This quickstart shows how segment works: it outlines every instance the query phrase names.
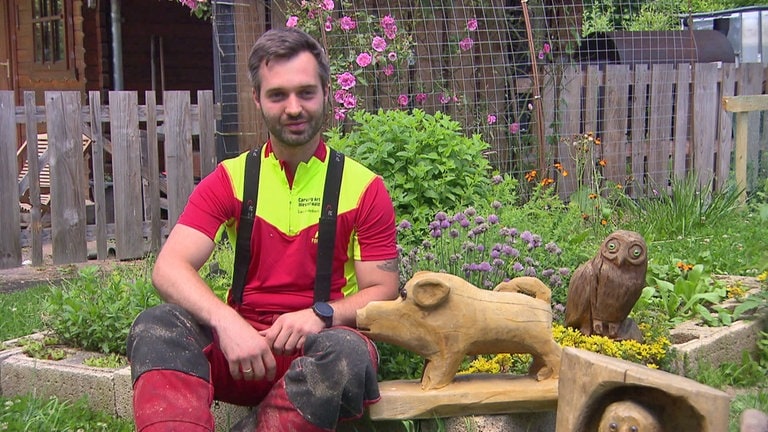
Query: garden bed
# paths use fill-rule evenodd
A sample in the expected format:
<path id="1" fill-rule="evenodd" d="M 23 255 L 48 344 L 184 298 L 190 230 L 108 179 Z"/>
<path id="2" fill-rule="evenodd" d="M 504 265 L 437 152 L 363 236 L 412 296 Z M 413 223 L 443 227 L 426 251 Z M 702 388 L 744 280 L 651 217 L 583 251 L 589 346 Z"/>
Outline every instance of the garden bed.
<path id="1" fill-rule="evenodd" d="M 0 394 L 5 397 L 26 394 L 35 394 L 40 397 L 55 396 L 73 401 L 87 394 L 91 407 L 123 418 L 130 418 L 132 394 L 129 366 L 116 369 L 88 367 L 83 364 L 83 358 L 98 354 L 78 352 L 72 352 L 66 359 L 57 361 L 33 359 L 22 353 L 17 340 L 6 342 L 6 349 L 0 352 Z M 738 321 L 727 327 L 703 327 L 691 322 L 685 323 L 672 331 L 673 347 L 678 355 L 674 363 L 677 373 L 682 374 L 704 361 L 714 366 L 726 361 L 732 361 L 744 351 L 754 351 L 760 331 L 764 329 L 764 320 Z M 450 408 L 455 415 L 444 419 L 444 430 L 448 432 L 462 432 L 470 430 L 499 431 L 534 431 L 549 432 L 554 430 L 556 403 L 539 402 L 528 409 L 521 409 L 518 401 L 511 401 L 506 414 L 494 414 L 473 407 L 471 395 L 459 392 L 439 402 L 444 406 L 457 404 L 465 408 Z M 378 431 L 403 431 L 402 414 L 408 400 L 400 393 L 402 388 L 388 383 L 381 386 L 382 400 L 371 413 Z M 250 411 L 246 408 L 217 403 L 213 410 L 219 430 L 227 430 Z M 355 430 L 371 420 L 366 419 L 343 426 L 340 430 Z M 414 420 L 430 424 L 435 422 L 429 420 Z M 502 412 L 506 409 L 501 405 L 495 412 Z M 555 386 L 553 398 L 557 399 Z M 430 430 L 428 425 L 421 430 Z"/>

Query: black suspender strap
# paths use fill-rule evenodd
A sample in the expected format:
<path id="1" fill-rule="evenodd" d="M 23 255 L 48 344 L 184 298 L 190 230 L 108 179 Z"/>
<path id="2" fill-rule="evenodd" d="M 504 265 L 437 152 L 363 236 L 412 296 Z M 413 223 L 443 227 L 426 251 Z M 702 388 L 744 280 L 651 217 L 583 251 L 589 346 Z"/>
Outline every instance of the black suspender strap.
<path id="1" fill-rule="evenodd" d="M 330 298 L 332 267 L 337 224 L 337 216 L 341 182 L 343 172 L 344 158 L 343 154 L 329 148 L 330 150 L 328 168 L 326 174 L 321 211 L 319 222 L 317 261 L 314 297 L 314 302 L 327 302 Z"/>
<path id="2" fill-rule="evenodd" d="M 262 146 L 249 152 L 246 157 L 244 183 L 243 202 L 239 224 L 237 230 L 237 242 L 236 240 L 231 296 L 236 305 L 242 304 L 243 292 L 246 278 L 250 263 L 251 240 L 255 216 L 258 193 L 260 169 L 262 156 Z"/>
<path id="3" fill-rule="evenodd" d="M 336 234 L 336 223 L 341 182 L 343 172 L 344 158 L 343 154 L 329 148 L 329 159 L 324 188 L 320 218 L 319 222 L 317 264 L 314 292 L 314 302 L 327 301 L 330 297 L 333 254 Z M 237 233 L 231 294 L 234 304 L 242 304 L 243 292 L 250 262 L 251 239 L 255 217 L 262 152 L 260 148 L 250 152 L 246 157 L 244 183 L 243 204 Z"/>

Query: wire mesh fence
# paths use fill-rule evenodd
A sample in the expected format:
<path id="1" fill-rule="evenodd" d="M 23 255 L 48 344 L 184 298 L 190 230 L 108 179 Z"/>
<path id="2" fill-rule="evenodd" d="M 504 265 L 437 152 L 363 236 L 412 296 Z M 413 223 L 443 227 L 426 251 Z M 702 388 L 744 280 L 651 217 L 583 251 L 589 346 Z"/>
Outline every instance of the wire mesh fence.
<path id="1" fill-rule="evenodd" d="M 705 182 L 721 185 L 728 179 L 732 156 L 732 117 L 719 107 L 722 96 L 763 93 L 764 64 L 740 62 L 727 31 L 705 23 L 694 26 L 690 6 L 679 4 L 653 7 L 629 0 L 599 0 L 594 2 L 537 0 L 431 0 L 275 1 L 245 0 L 241 2 L 214 2 L 213 17 L 219 52 L 218 96 L 222 105 L 221 132 L 229 155 L 267 139 L 258 114 L 253 111 L 246 64 L 249 47 L 268 28 L 289 26 L 301 28 L 316 37 L 326 47 L 332 66 L 332 87 L 329 97 L 329 125 L 349 129 L 354 123 L 355 111 L 389 109 L 440 111 L 462 123 L 466 134 L 481 134 L 490 147 L 485 155 L 499 172 L 511 174 L 524 183 L 554 182 L 564 198 L 594 178 L 638 196 L 667 186 L 671 178 L 693 172 Z M 751 176 L 765 178 L 766 141 L 760 133 L 761 115 L 754 115 Z"/>

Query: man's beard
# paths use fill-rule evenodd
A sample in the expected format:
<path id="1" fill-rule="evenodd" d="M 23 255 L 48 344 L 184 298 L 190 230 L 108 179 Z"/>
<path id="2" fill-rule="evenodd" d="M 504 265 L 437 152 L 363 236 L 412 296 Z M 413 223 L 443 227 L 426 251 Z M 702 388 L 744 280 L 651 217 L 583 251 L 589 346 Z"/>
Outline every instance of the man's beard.
<path id="1" fill-rule="evenodd" d="M 286 128 L 281 125 L 279 119 L 274 121 L 262 114 L 265 123 L 270 133 L 272 140 L 284 145 L 291 147 L 300 147 L 308 143 L 319 133 L 323 126 L 326 111 L 325 106 L 320 114 L 316 116 L 309 115 L 305 115 L 299 118 L 299 120 L 307 120 L 308 122 L 304 131 L 298 135 L 293 134 Z"/>

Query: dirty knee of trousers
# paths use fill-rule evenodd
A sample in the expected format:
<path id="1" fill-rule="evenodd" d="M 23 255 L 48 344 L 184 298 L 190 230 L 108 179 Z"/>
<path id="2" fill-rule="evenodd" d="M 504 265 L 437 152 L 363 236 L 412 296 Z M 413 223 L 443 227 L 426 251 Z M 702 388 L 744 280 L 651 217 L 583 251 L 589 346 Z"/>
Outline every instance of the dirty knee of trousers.
<path id="1" fill-rule="evenodd" d="M 127 342 L 127 354 L 131 364 L 133 382 L 144 372 L 155 369 L 175 370 L 196 376 L 210 382 L 209 363 L 203 352 L 204 348 L 212 343 L 212 335 L 210 330 L 202 326 L 187 312 L 179 306 L 170 304 L 162 304 L 143 311 L 135 320 L 131 328 Z"/>
<path id="2" fill-rule="evenodd" d="M 379 393 L 376 372 L 376 352 L 372 342 L 351 328 L 336 327 L 308 337 L 304 346 L 304 356 L 295 359 L 285 376 L 285 389 L 290 401 L 303 416 L 314 424 L 329 429 L 333 429 L 339 419 L 355 418 L 362 415 L 365 406 L 379 399 Z"/>

